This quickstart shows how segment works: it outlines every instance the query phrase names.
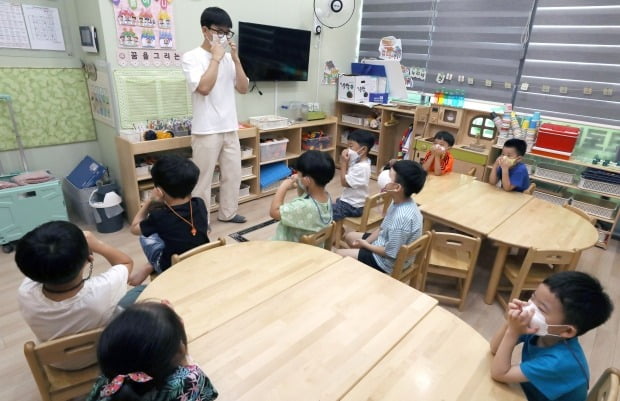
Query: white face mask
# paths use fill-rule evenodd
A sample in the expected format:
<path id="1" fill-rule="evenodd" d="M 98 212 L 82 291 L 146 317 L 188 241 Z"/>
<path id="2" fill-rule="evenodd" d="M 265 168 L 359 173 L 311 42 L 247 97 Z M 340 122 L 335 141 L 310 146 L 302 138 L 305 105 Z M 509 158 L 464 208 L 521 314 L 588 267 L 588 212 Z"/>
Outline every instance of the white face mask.
<path id="1" fill-rule="evenodd" d="M 305 192 L 307 192 L 306 188 L 302 181 L 302 177 L 298 176 L 297 179 L 297 184 L 299 188 Z"/>
<path id="2" fill-rule="evenodd" d="M 387 185 L 391 182 L 390 174 L 390 170 L 383 170 L 379 175 L 377 178 L 377 181 L 380 191 L 383 191 Z"/>
<path id="3" fill-rule="evenodd" d="M 352 149 L 349 148 L 348 150 L 349 158 L 349 166 L 350 166 L 354 164 L 358 161 L 360 157 L 358 153 Z"/>
<path id="4" fill-rule="evenodd" d="M 212 36 L 211 44 L 218 44 L 223 47 L 226 47 L 228 44 L 228 40 L 225 36 L 221 38 L 216 35 L 218 34 L 213 33 Z"/>
<path id="5" fill-rule="evenodd" d="M 533 334 L 540 336 L 549 336 L 562 337 L 556 334 L 552 334 L 548 332 L 548 327 L 564 327 L 567 325 L 548 325 L 545 317 L 540 310 L 534 303 L 530 301 L 528 305 L 523 308 L 524 311 L 535 311 L 529 324 L 529 328 L 538 327 L 537 332 Z"/>

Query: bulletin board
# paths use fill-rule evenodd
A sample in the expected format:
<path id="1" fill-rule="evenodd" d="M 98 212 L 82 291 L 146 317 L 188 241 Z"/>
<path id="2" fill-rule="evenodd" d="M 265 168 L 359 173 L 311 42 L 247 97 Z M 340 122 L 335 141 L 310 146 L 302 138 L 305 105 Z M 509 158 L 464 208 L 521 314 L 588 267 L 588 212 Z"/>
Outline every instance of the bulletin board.
<path id="1" fill-rule="evenodd" d="M 86 63 L 85 70 L 87 74 L 87 84 L 92 114 L 93 118 L 112 127 L 116 128 L 115 111 L 114 103 L 115 103 L 113 88 L 111 84 L 112 82 L 109 63 L 103 61 L 99 61 L 94 63 Z"/>
<path id="2" fill-rule="evenodd" d="M 90 106 L 88 92 L 83 70 L 79 68 L 68 69 L 60 68 L 0 68 L 0 87 L 3 93 L 11 95 L 19 131 L 26 148 L 54 145 L 95 140 L 96 136 Z M 0 152 L 17 148 L 14 131 L 7 108 L 0 105 Z"/>
<path id="3" fill-rule="evenodd" d="M 191 116 L 192 112 L 191 99 L 183 72 L 179 69 L 119 69 L 114 71 L 121 129 L 128 129 L 133 128 L 133 124 L 143 123 L 151 119 L 156 119 Z"/>

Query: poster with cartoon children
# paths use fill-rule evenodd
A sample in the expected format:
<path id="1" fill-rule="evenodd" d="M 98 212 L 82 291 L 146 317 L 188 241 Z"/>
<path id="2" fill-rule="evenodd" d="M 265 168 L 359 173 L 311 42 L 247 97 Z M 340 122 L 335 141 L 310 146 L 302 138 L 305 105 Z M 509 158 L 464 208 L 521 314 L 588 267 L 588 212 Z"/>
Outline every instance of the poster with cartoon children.
<path id="1" fill-rule="evenodd" d="M 120 66 L 166 66 L 177 65 L 181 62 L 174 51 L 176 46 L 175 42 L 174 23 L 172 4 L 173 0 L 112 0 L 117 30 L 118 56 L 118 62 Z"/>

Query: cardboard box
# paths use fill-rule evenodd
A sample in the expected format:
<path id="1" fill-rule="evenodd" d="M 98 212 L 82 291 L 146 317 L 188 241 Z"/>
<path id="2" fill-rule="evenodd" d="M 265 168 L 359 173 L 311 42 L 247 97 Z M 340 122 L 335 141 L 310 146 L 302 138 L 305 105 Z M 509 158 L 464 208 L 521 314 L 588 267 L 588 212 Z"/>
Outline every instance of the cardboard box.
<path id="1" fill-rule="evenodd" d="M 357 103 L 369 102 L 369 94 L 372 93 L 377 92 L 377 77 L 361 75 L 357 76 L 353 75 L 342 75 L 339 77 L 338 88 L 338 99 L 340 100 L 351 101 Z"/>

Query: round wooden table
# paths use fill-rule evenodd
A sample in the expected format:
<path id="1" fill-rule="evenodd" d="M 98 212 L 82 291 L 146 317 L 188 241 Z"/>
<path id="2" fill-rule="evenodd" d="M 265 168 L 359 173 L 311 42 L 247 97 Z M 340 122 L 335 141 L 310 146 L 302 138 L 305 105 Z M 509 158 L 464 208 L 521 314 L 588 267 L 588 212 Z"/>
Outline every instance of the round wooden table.
<path id="1" fill-rule="evenodd" d="M 495 382 L 490 377 L 490 359 L 489 344 L 467 324 L 438 306 L 436 300 L 351 258 L 344 258 L 319 248 L 288 242 L 251 241 L 217 248 L 184 260 L 160 275 L 141 295 L 141 299 L 168 299 L 183 319 L 190 339 L 189 352 L 210 378 L 220 394 L 219 400 L 278 400 L 403 399 L 469 398 L 471 393 L 480 399 L 525 400 L 520 389 Z M 382 397 L 387 383 L 393 382 L 398 390 L 393 397 Z"/>

